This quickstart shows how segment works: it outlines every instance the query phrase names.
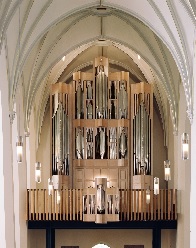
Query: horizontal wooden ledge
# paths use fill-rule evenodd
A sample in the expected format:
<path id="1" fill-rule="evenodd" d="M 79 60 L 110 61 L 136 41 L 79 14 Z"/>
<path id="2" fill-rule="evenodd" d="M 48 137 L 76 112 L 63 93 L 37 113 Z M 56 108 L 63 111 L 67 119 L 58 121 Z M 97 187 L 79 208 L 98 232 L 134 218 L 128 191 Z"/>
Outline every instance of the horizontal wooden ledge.
<path id="1" fill-rule="evenodd" d="M 128 159 L 73 159 L 73 166 L 76 167 L 82 167 L 87 168 L 85 167 L 101 168 L 106 167 L 110 169 L 110 168 L 117 167 L 127 167 L 128 165 Z"/>
<path id="2" fill-rule="evenodd" d="M 113 222 L 109 222 L 106 224 L 97 224 L 94 222 L 71 221 L 27 221 L 28 230 L 29 229 L 49 229 L 47 228 L 56 229 L 157 229 L 155 228 L 162 229 L 177 229 L 177 220 L 161 220 L 159 221 L 133 221 Z"/>
<path id="3" fill-rule="evenodd" d="M 73 122 L 73 126 L 76 127 L 92 127 L 90 128 L 97 127 L 128 127 L 129 125 L 129 120 L 127 119 L 74 119 Z"/>

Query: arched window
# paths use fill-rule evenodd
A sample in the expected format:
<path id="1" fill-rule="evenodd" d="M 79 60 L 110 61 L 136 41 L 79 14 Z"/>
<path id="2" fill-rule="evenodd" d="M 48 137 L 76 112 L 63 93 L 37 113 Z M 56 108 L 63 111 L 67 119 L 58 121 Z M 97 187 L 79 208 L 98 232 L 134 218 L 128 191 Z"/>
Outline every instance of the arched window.
<path id="1" fill-rule="evenodd" d="M 98 244 L 92 247 L 93 248 L 110 248 L 110 247 L 104 244 Z"/>

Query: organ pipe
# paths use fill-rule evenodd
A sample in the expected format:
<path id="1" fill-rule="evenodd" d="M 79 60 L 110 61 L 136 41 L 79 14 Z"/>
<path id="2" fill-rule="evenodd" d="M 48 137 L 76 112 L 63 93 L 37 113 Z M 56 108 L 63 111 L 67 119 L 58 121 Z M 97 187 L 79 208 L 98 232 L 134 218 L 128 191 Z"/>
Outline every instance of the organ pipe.
<path id="1" fill-rule="evenodd" d="M 101 118 L 106 119 L 107 117 L 107 81 L 107 77 L 104 72 L 104 66 L 100 65 L 97 68 L 96 85 L 96 116 L 99 120 Z"/>
<path id="2" fill-rule="evenodd" d="M 127 83 L 123 81 L 120 83 L 119 98 L 119 119 L 126 118 L 127 118 L 128 108 L 128 99 L 125 83 Z"/>
<path id="3" fill-rule="evenodd" d="M 68 107 L 68 94 L 64 93 L 59 89 L 59 92 L 55 91 L 55 93 L 51 96 L 52 102 L 51 100 L 52 106 L 51 105 L 52 113 L 52 122 L 51 120 L 52 128 L 52 133 L 51 131 L 52 139 L 52 175 L 69 175 L 69 166 L 70 162 L 69 157 L 69 128 Z"/>
<path id="4" fill-rule="evenodd" d="M 153 98 L 151 86 L 147 84 L 141 83 L 140 84 L 132 85 L 131 92 L 132 90 L 131 102 L 133 111 L 132 114 L 132 130 L 133 140 L 132 144 L 133 164 L 133 175 L 151 175 L 152 165 L 151 161 L 152 155 L 152 116 L 152 96 Z"/>

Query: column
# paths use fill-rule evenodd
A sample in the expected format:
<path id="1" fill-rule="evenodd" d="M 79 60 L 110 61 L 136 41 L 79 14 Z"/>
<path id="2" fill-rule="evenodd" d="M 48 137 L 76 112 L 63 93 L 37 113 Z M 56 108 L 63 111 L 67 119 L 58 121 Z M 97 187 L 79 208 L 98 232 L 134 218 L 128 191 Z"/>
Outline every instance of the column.
<path id="1" fill-rule="evenodd" d="M 10 248 L 12 247 L 15 248 L 15 235 L 14 214 L 14 204 L 13 181 L 12 158 L 11 133 L 11 126 L 9 117 L 10 111 L 9 113 L 8 90 L 8 81 L 7 74 L 5 50 L 3 46 L 0 56 L 0 69 L 1 67 L 0 74 L 0 194 L 1 198 L 0 203 L 0 237 L 1 247 Z"/>

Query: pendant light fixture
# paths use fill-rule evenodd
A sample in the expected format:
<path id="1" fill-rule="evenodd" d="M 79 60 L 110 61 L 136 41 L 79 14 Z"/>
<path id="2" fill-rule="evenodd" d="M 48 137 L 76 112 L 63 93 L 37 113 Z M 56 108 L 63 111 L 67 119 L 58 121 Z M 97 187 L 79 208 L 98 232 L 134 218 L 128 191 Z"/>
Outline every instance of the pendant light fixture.
<path id="1" fill-rule="evenodd" d="M 157 195 L 159 194 L 159 179 L 160 178 L 156 177 L 154 179 L 154 194 Z"/>
<path id="2" fill-rule="evenodd" d="M 146 192 L 146 204 L 150 204 L 150 189 L 147 189 Z"/>
<path id="3" fill-rule="evenodd" d="M 35 180 L 37 183 L 41 183 L 41 163 L 40 162 L 36 162 L 35 165 Z"/>
<path id="4" fill-rule="evenodd" d="M 58 189 L 56 192 L 56 200 L 57 204 L 60 204 L 61 198 L 61 190 Z"/>
<path id="5" fill-rule="evenodd" d="M 53 189 L 53 182 L 51 178 L 49 178 L 48 181 L 48 194 L 51 195 L 52 195 Z"/>
<path id="6" fill-rule="evenodd" d="M 170 160 L 165 160 L 164 163 L 164 177 L 166 181 L 172 180 L 171 179 L 171 173 L 170 164 Z"/>
<path id="7" fill-rule="evenodd" d="M 181 137 L 182 153 L 182 159 L 185 160 L 189 159 L 189 135 L 187 133 L 183 133 Z"/>
<path id="8" fill-rule="evenodd" d="M 23 151 L 23 140 L 22 136 L 18 136 L 17 138 L 16 145 L 17 158 L 17 162 L 20 163 L 22 163 Z"/>

